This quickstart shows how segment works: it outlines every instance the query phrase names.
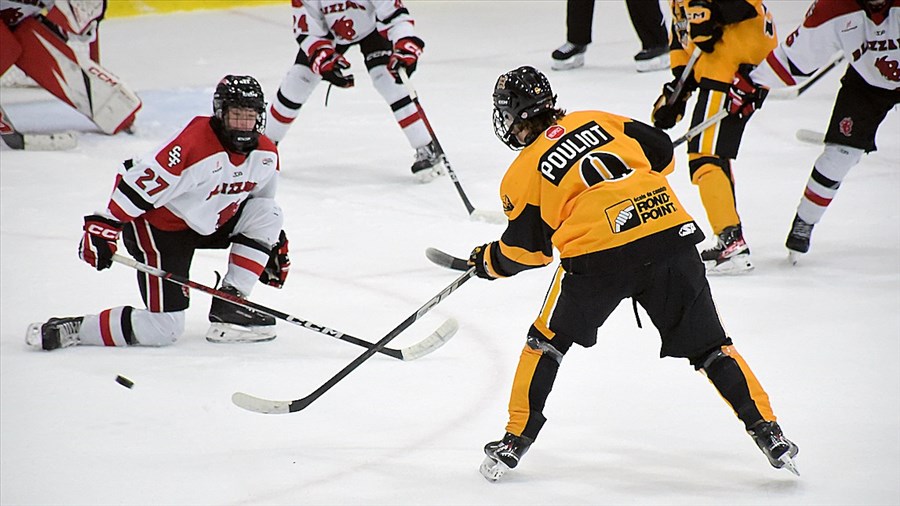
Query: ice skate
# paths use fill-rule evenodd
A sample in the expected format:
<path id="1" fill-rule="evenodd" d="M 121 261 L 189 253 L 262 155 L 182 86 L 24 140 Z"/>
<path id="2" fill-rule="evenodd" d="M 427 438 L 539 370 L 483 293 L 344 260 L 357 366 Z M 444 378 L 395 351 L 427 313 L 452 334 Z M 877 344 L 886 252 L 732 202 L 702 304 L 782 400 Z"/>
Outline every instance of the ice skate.
<path id="1" fill-rule="evenodd" d="M 668 47 L 662 46 L 654 48 L 644 49 L 634 56 L 635 65 L 638 72 L 647 72 L 668 69 L 670 68 L 670 64 L 669 51 Z"/>
<path id="2" fill-rule="evenodd" d="M 435 144 L 432 142 L 416 149 L 415 161 L 411 168 L 413 174 L 419 182 L 424 183 L 429 182 L 443 174 L 443 168 L 441 156 L 438 153 Z"/>
<path id="3" fill-rule="evenodd" d="M 740 224 L 732 227 L 728 227 L 718 235 L 716 245 L 712 248 L 705 250 L 701 253 L 701 258 L 706 266 L 707 274 L 743 274 L 755 269 L 750 260 L 750 250 L 743 237 Z"/>
<path id="4" fill-rule="evenodd" d="M 584 54 L 588 46 L 567 42 L 551 53 L 552 61 L 551 68 L 554 70 L 566 70 L 578 68 L 584 66 Z"/>
<path id="5" fill-rule="evenodd" d="M 217 343 L 254 342 L 272 341 L 276 336 L 275 318 L 219 298 L 213 298 L 209 314 L 210 327 L 206 335 L 207 341 Z M 235 287 L 223 286 L 221 291 L 239 297 L 243 296 Z"/>
<path id="6" fill-rule="evenodd" d="M 507 471 L 516 467 L 520 459 L 528 450 L 533 441 L 530 438 L 519 436 L 506 432 L 502 440 L 491 442 L 485 445 L 484 450 L 486 456 L 479 469 L 480 473 L 488 480 L 492 482 L 498 481 L 503 475 Z"/>
<path id="7" fill-rule="evenodd" d="M 82 317 L 72 317 L 58 318 L 54 317 L 49 319 L 46 323 L 39 322 L 30 324 L 26 332 L 26 342 L 29 346 L 40 347 L 44 350 L 50 351 L 55 349 L 67 347 L 79 344 L 78 334 L 84 318 Z"/>
<path id="8" fill-rule="evenodd" d="M 777 422 L 773 422 L 759 421 L 748 432 L 761 450 L 766 456 L 772 466 L 779 469 L 785 468 L 799 477 L 799 473 L 793 459 L 798 454 L 799 450 L 798 446 L 789 440 L 785 438 L 781 429 Z"/>
<path id="9" fill-rule="evenodd" d="M 810 245 L 811 235 L 814 225 L 803 220 L 796 214 L 792 223 L 791 229 L 787 238 L 785 245 L 789 251 L 789 258 L 792 264 L 796 265 L 798 263 L 800 256 L 808 252 Z"/>

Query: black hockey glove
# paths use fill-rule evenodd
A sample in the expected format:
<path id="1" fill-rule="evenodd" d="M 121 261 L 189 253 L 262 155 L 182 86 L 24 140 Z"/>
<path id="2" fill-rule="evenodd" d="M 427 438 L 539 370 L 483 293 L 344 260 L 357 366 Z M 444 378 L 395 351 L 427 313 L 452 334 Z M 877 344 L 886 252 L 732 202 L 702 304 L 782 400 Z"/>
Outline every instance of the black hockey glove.
<path id="1" fill-rule="evenodd" d="M 99 271 L 109 268 L 112 264 L 112 257 L 117 249 L 117 241 L 122 229 L 122 223 L 99 215 L 84 216 L 84 234 L 78 250 L 79 257 Z"/>
<path id="2" fill-rule="evenodd" d="M 417 63 L 424 47 L 424 42 L 417 37 L 405 37 L 400 39 L 394 44 L 393 51 L 388 62 L 387 69 L 395 79 L 396 84 L 403 84 L 399 75 L 398 70 L 401 66 L 406 69 L 407 75 L 411 76 L 416 69 Z"/>
<path id="3" fill-rule="evenodd" d="M 768 89 L 755 84 L 749 76 L 752 66 L 748 67 L 742 65 L 736 73 L 729 91 L 726 107 L 729 114 L 737 116 L 741 118 L 749 118 L 756 110 L 760 108 L 768 93 Z"/>
<path id="4" fill-rule="evenodd" d="M 689 0 L 685 9 L 687 17 L 689 21 L 689 32 L 692 42 L 703 51 L 709 53 L 713 52 L 714 46 L 721 38 L 723 33 L 722 24 L 722 17 L 715 3 L 709 0 Z"/>
<path id="5" fill-rule="evenodd" d="M 470 254 L 468 262 L 468 266 L 474 266 L 476 276 L 483 279 L 492 280 L 496 279 L 500 276 L 493 270 L 489 264 L 490 260 L 490 249 L 500 246 L 497 241 L 476 247 L 475 247 Z"/>
<path id="6" fill-rule="evenodd" d="M 321 76 L 325 80 L 336 86 L 344 88 L 349 88 L 354 86 L 354 79 L 353 75 L 344 75 L 342 71 L 350 68 L 350 64 L 333 46 L 323 43 L 318 46 L 313 48 L 309 56 L 311 70 Z"/>
<path id="7" fill-rule="evenodd" d="M 288 240 L 284 231 L 282 229 L 278 242 L 273 246 L 268 263 L 259 278 L 260 282 L 279 289 L 283 287 L 290 268 L 290 261 L 288 253 Z"/>

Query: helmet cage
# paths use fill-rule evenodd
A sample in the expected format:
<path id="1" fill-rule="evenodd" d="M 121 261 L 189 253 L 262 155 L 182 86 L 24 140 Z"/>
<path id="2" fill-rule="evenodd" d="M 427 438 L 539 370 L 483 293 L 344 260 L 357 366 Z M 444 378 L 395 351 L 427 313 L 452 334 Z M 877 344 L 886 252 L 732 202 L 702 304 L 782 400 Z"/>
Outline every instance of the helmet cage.
<path id="1" fill-rule="evenodd" d="M 530 131 L 524 140 L 520 140 L 516 134 L 517 130 L 516 126 L 522 122 L 553 110 L 556 104 L 556 97 L 552 92 L 549 81 L 541 72 L 531 66 L 523 66 L 500 76 L 495 86 L 493 97 L 493 124 L 495 135 L 505 144 L 512 149 L 520 150 L 532 143 L 541 133 L 537 131 Z"/>
<path id="2" fill-rule="evenodd" d="M 219 124 L 224 142 L 233 150 L 240 153 L 246 153 L 254 149 L 258 143 L 258 137 L 265 132 L 266 118 L 266 106 L 263 91 L 257 80 L 250 76 L 240 76 L 228 75 L 221 80 L 217 86 L 213 100 L 214 115 Z M 239 130 L 229 128 L 226 118 L 227 112 L 233 108 L 246 108 L 254 110 L 257 114 L 253 130 Z"/>

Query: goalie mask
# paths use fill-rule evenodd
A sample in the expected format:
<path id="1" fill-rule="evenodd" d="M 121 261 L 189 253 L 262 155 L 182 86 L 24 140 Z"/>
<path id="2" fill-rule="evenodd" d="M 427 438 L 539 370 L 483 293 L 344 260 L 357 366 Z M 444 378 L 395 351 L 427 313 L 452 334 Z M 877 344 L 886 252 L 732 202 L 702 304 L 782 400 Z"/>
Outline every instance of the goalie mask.
<path id="1" fill-rule="evenodd" d="M 493 124 L 495 135 L 511 149 L 520 150 L 532 143 L 540 134 L 542 129 L 531 128 L 523 140 L 520 140 L 516 134 L 522 127 L 523 122 L 553 111 L 556 103 L 556 97 L 552 92 L 549 81 L 543 73 L 530 66 L 523 66 L 499 76 L 495 85 L 493 95 Z"/>
<path id="2" fill-rule="evenodd" d="M 227 75 L 217 85 L 213 100 L 214 119 L 213 126 L 219 139 L 226 148 L 237 153 L 246 154 L 257 147 L 259 135 L 264 133 L 266 120 L 265 101 L 263 91 L 256 79 L 250 76 L 241 76 Z"/>

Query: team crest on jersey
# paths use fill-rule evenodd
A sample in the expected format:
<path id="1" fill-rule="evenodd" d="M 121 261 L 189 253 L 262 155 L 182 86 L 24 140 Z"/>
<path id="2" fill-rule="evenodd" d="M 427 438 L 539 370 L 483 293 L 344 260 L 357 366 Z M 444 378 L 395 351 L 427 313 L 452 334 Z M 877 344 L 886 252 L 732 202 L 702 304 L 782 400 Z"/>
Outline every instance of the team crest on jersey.
<path id="1" fill-rule="evenodd" d="M 851 117 L 845 117 L 840 121 L 839 125 L 839 129 L 842 135 L 846 137 L 850 137 L 852 135 L 853 121 Z"/>
<path id="2" fill-rule="evenodd" d="M 566 132 L 565 128 L 559 125 L 554 125 L 547 129 L 544 134 L 546 138 L 550 140 L 554 140 L 558 139 L 563 136 Z"/>
<path id="3" fill-rule="evenodd" d="M 620 202 L 606 209 L 605 213 L 607 217 L 613 233 L 620 233 L 634 228 L 642 224 L 642 222 L 636 210 L 634 202 L 629 199 Z"/>
<path id="4" fill-rule="evenodd" d="M 513 211 L 514 210 L 514 206 L 508 196 L 504 194 L 502 197 L 502 205 L 504 212 L 509 213 Z"/>

